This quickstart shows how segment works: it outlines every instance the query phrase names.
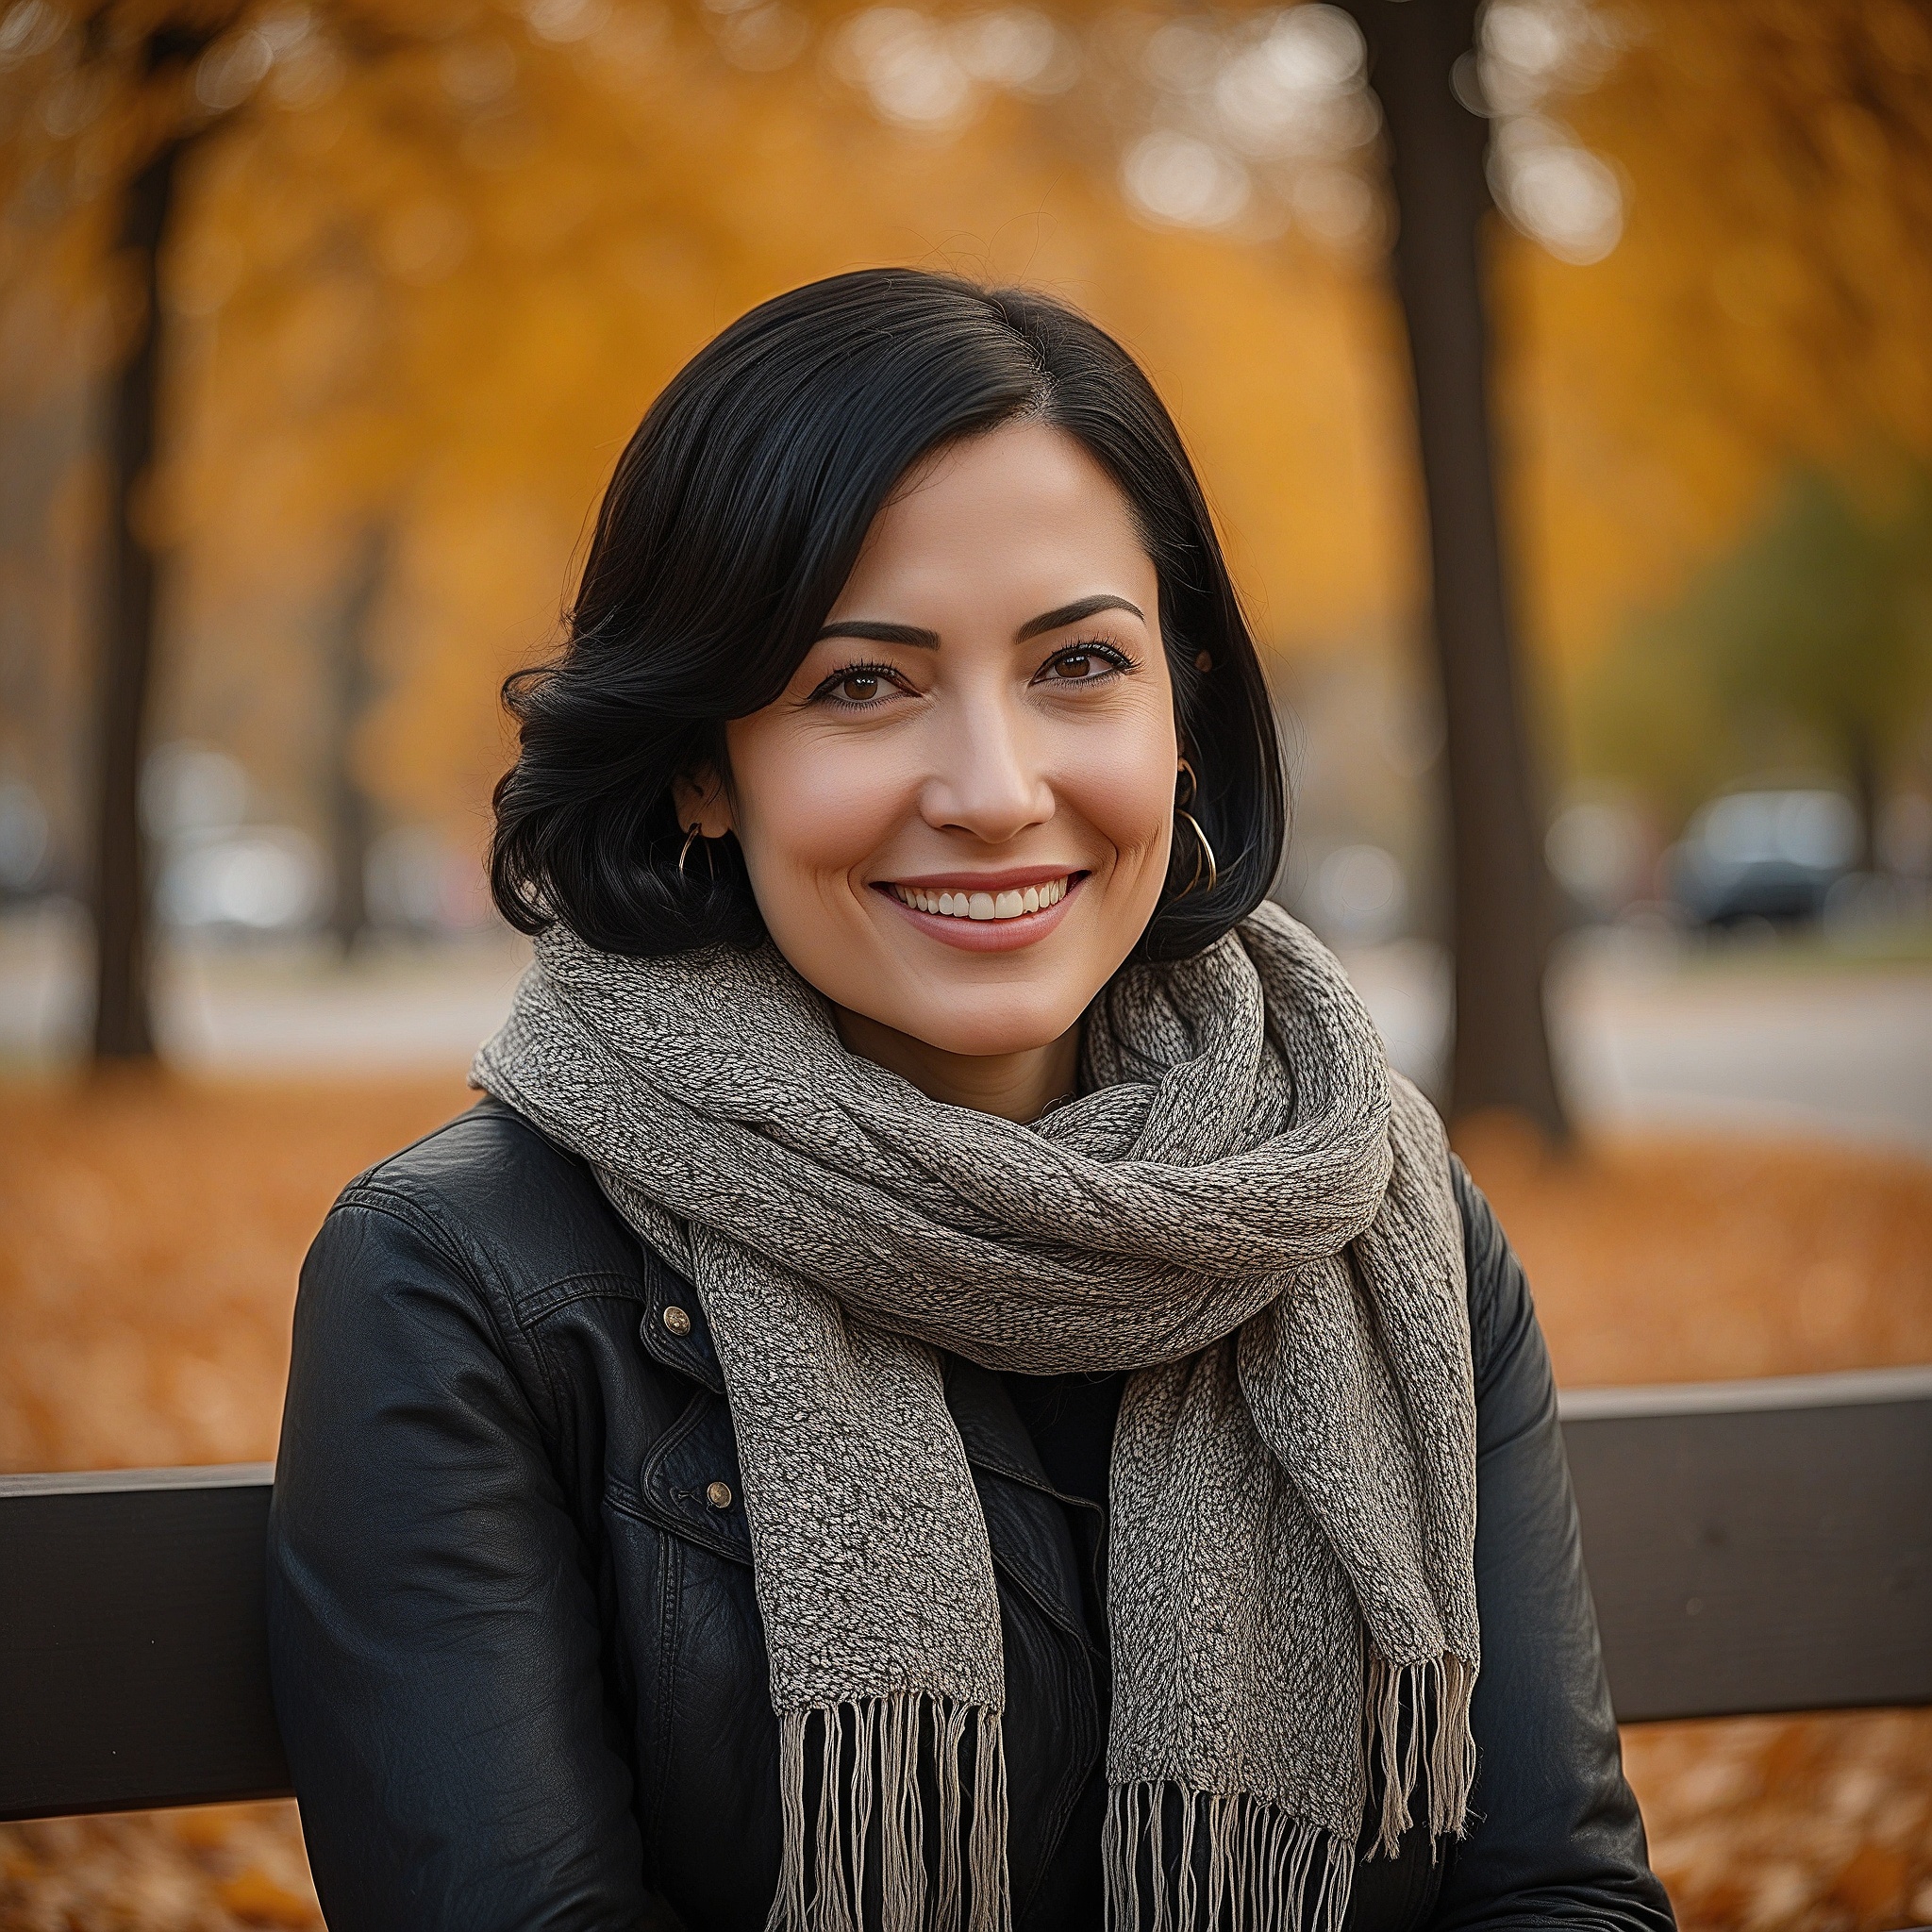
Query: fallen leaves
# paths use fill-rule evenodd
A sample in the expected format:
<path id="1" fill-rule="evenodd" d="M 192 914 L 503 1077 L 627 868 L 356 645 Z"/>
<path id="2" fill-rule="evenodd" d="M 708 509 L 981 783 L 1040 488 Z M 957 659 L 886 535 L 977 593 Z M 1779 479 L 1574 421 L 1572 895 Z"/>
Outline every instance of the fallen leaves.
<path id="1" fill-rule="evenodd" d="M 1932 1923 L 1932 1722 L 1923 1713 L 1872 1712 L 1801 1719 L 1752 1719 L 1636 1727 L 1625 1735 L 1626 1769 L 1642 1800 L 1656 1864 L 1687 1927 L 1804 1928 L 1804 1932 L 1857 1932 Z"/>
<path id="2" fill-rule="evenodd" d="M 308 1241 L 344 1180 L 467 1104 L 456 1081 L 215 1086 L 160 1075 L 8 1089 L 0 1124 L 0 1468 L 69 1468 L 261 1459 L 273 1456 L 296 1272 Z M 1560 1157 L 1493 1121 L 1474 1125 L 1459 1141 L 1528 1268 L 1561 1379 L 1570 1384 L 1714 1378 L 1932 1360 L 1932 1166 L 1899 1154 L 1704 1140 L 1595 1142 Z M 1634 1727 L 1625 1737 L 1628 1770 L 1644 1806 L 1655 1857 L 1689 1932 L 1874 1932 L 1932 1919 L 1932 1714 L 1880 1712 Z M 320 1925 L 293 1806 L 270 1805 L 0 1826 L 0 1926 L 26 1931 L 193 1932 Z"/>
<path id="3" fill-rule="evenodd" d="M 242 1928 L 276 1927 L 301 1932 L 324 1924 L 308 1870 L 294 1807 L 289 1803 L 211 1807 L 178 1812 L 58 1820 L 0 1826 L 0 1925 L 11 1932 L 242 1932 Z"/>
<path id="4" fill-rule="evenodd" d="M 1715 1380 L 1932 1362 L 1932 1163 L 1907 1153 L 1829 1144 L 1660 1136 L 1593 1141 L 1575 1152 L 1554 1153 L 1507 1118 L 1486 1117 L 1458 1129 L 1457 1147 L 1491 1201 L 1528 1274 L 1560 1383 L 1568 1386 Z"/>

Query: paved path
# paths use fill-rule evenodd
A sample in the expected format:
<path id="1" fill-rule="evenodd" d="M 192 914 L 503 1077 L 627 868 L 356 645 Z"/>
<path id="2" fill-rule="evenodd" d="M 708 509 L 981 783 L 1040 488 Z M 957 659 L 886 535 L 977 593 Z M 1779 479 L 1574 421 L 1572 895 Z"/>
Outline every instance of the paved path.
<path id="1" fill-rule="evenodd" d="M 1614 941 L 1576 950 L 1553 976 L 1550 1008 L 1561 1078 L 1580 1119 L 1607 1125 L 1709 1123 L 1757 1131 L 1819 1132 L 1902 1141 L 1932 1150 L 1932 968 L 1828 968 L 1771 955 L 1689 960 L 1660 946 Z M 159 977 L 158 1023 L 166 1051 L 181 1064 L 226 1072 L 368 1073 L 458 1070 L 504 1012 L 527 952 L 520 941 L 494 937 L 458 945 L 381 947 L 345 968 L 320 945 L 255 952 L 209 947 L 171 955 Z M 72 918 L 0 919 L 0 1064 L 46 1064 L 73 1052 L 85 1005 L 85 940 Z M 1441 953 L 1412 942 L 1352 956 L 1349 964 L 1400 1065 L 1430 1086 L 1440 1077 L 1448 1006 L 1448 974 Z"/>
<path id="2" fill-rule="evenodd" d="M 156 1023 L 163 1052 L 179 1064 L 210 1071 L 363 1074 L 464 1069 L 477 1043 L 500 1023 L 529 953 L 513 936 L 491 934 L 472 941 L 381 944 L 344 967 L 330 943 L 304 942 L 246 949 L 209 943 L 166 953 L 157 973 Z M 54 1063 L 73 1053 L 82 1034 L 90 993 L 84 933 L 72 919 L 0 920 L 0 1065 Z"/>
<path id="3" fill-rule="evenodd" d="M 1776 966 L 1638 971 L 1612 961 L 1587 964 L 1557 980 L 1553 1024 L 1564 1074 L 1588 1117 L 1610 1123 L 1703 1122 L 1909 1141 L 1932 1153 L 1932 970 L 1871 967 L 1822 974 Z"/>
<path id="4" fill-rule="evenodd" d="M 1613 1126 L 1705 1124 L 1764 1132 L 1823 1133 L 1915 1144 L 1932 1153 L 1932 967 L 1837 966 L 1769 953 L 1688 958 L 1672 947 L 1611 938 L 1574 948 L 1551 976 L 1548 1008 L 1559 1079 L 1572 1108 L 1586 1123 Z M 1441 1081 L 1450 1002 L 1448 961 L 1434 948 L 1409 942 L 1351 957 L 1348 964 L 1399 1065 L 1433 1091 Z"/>

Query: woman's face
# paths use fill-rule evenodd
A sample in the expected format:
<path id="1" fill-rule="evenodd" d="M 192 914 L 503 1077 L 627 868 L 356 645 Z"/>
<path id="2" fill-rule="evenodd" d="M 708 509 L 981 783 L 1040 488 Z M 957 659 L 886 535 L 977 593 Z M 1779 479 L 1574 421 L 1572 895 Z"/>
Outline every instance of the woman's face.
<path id="1" fill-rule="evenodd" d="M 683 822 L 738 835 L 763 920 L 787 959 L 843 1012 L 952 1056 L 1020 1055 L 1065 1039 L 1151 919 L 1167 871 L 1178 762 L 1172 686 L 1159 630 L 1157 578 L 1121 491 L 1074 439 L 1039 423 L 1020 423 L 947 448 L 915 469 L 876 520 L 821 634 L 778 700 L 727 726 L 728 786 L 682 790 Z"/>

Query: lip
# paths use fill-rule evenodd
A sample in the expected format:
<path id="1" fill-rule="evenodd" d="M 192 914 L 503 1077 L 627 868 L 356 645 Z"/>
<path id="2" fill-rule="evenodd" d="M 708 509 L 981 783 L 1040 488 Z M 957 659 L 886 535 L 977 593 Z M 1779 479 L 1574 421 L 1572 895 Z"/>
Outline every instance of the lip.
<path id="1" fill-rule="evenodd" d="M 889 906 L 933 938 L 958 950 L 979 952 L 1014 950 L 1038 942 L 1052 934 L 1074 903 L 1091 874 L 1079 869 L 1034 867 L 994 874 L 959 873 L 908 877 L 877 882 L 873 889 Z M 977 921 L 923 912 L 900 900 L 890 889 L 893 884 L 931 891 L 1014 891 L 1063 877 L 1070 879 L 1066 893 L 1052 908 L 1005 920 Z"/>
<path id="2" fill-rule="evenodd" d="M 1086 875 L 1086 869 L 1075 865 L 1064 864 L 1017 868 L 996 873 L 964 871 L 901 876 L 874 882 L 883 891 L 894 885 L 927 891 L 985 891 L 996 897 L 1001 891 L 1024 891 L 1026 887 L 1042 885 L 1060 878 L 1077 879 Z"/>

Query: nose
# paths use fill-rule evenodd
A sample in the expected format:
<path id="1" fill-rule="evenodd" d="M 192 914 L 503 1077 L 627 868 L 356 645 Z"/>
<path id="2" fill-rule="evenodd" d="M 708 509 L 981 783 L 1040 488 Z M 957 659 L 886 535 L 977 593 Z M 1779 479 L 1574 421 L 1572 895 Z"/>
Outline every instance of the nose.
<path id="1" fill-rule="evenodd" d="M 923 818 L 936 829 L 964 831 L 985 844 L 1000 845 L 1054 816 L 1055 795 L 1033 729 L 1018 707 L 990 692 L 945 707 L 933 720 L 931 764 L 919 799 Z"/>

